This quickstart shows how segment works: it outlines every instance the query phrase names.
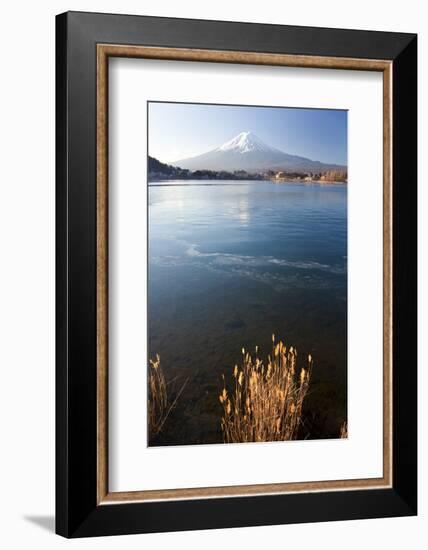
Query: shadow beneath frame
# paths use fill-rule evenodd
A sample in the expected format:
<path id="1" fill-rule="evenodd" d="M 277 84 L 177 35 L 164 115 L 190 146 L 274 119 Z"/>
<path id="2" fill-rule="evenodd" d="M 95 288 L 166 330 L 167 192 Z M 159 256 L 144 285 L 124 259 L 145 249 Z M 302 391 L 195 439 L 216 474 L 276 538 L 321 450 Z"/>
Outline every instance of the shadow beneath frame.
<path id="1" fill-rule="evenodd" d="M 43 516 L 29 515 L 23 517 L 23 519 L 34 524 L 47 531 L 54 533 L 55 531 L 55 520 L 54 516 L 50 515 Z"/>

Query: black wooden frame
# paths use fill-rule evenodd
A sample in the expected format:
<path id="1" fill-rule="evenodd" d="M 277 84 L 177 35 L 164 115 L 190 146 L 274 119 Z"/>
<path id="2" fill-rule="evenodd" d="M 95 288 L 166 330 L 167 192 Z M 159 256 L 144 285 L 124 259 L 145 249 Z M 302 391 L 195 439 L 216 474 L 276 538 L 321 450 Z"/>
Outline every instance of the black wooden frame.
<path id="1" fill-rule="evenodd" d="M 56 253 L 56 516 L 56 532 L 63 536 L 74 537 L 229 527 L 415 515 L 417 508 L 417 350 L 416 346 L 417 302 L 417 188 L 417 36 L 410 34 L 283 26 L 71 12 L 56 16 L 56 158 Z M 393 405 L 393 488 L 388 488 L 171 501 L 97 505 L 97 466 L 96 289 L 96 43 L 242 51 L 385 60 L 393 61 Z"/>

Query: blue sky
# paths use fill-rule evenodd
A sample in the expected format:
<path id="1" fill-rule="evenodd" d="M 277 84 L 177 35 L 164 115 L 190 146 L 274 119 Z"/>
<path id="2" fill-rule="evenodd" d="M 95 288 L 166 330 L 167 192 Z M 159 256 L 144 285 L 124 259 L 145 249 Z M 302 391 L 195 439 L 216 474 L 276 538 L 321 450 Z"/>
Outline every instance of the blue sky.
<path id="1" fill-rule="evenodd" d="M 176 103 L 161 103 L 149 102 L 149 154 L 164 162 L 170 162 L 204 153 L 221 145 L 243 131 L 252 131 L 267 144 L 289 153 L 328 163 L 347 164 L 347 112 L 338 110 L 302 109 L 275 107 L 246 107 L 222 105 L 211 105 Z"/>

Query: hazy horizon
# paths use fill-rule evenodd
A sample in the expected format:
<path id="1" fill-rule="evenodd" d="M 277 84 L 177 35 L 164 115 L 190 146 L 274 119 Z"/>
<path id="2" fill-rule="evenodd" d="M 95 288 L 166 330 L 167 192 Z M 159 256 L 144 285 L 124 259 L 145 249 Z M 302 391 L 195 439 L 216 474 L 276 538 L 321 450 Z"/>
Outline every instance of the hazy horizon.
<path id="1" fill-rule="evenodd" d="M 256 135 L 268 145 L 290 154 L 301 156 L 326 163 L 347 165 L 347 111 L 338 110 L 221 105 L 181 103 L 148 102 L 148 118 L 149 155 L 163 162 L 170 163 L 207 152 L 225 143 L 244 131 L 248 131 Z"/>

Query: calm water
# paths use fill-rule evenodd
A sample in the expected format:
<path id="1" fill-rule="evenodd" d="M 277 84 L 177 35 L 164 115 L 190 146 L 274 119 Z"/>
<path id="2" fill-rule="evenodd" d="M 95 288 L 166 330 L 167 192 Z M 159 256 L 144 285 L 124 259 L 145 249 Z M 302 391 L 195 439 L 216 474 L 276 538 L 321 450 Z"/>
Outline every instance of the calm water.
<path id="1" fill-rule="evenodd" d="M 222 373 L 229 377 L 235 363 L 240 360 L 242 346 L 250 350 L 258 344 L 261 357 L 269 353 L 272 333 L 297 348 L 302 361 L 308 352 L 314 359 L 311 393 L 306 400 L 304 436 L 312 438 L 336 437 L 341 423 L 346 419 L 347 366 L 346 362 L 347 260 L 347 186 L 328 186 L 236 181 L 226 182 L 180 181 L 151 184 L 149 188 L 149 352 L 152 357 L 158 352 L 172 393 L 188 378 L 187 384 L 158 444 L 181 444 L 221 442 L 219 393 Z"/>

